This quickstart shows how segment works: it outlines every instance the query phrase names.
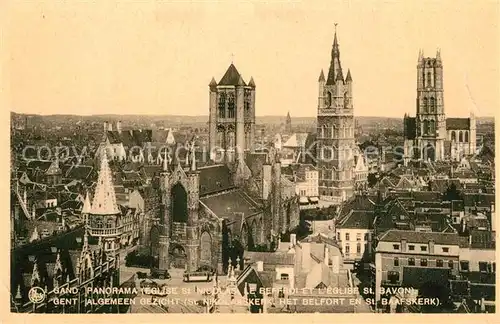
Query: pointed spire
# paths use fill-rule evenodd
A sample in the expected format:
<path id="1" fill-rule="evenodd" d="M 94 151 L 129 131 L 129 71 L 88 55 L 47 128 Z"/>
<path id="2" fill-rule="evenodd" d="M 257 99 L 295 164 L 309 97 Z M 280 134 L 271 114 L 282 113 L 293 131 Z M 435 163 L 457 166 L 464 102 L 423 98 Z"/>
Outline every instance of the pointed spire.
<path id="1" fill-rule="evenodd" d="M 436 60 L 440 62 L 441 60 L 440 48 L 438 48 L 437 51 L 436 56 Z"/>
<path id="2" fill-rule="evenodd" d="M 324 82 L 325 80 L 325 78 L 323 68 L 320 73 L 320 75 L 318 81 L 319 82 Z"/>
<path id="3" fill-rule="evenodd" d="M 211 82 L 210 81 L 209 85 L 211 88 L 213 87 L 216 87 L 217 85 L 217 83 L 214 77 L 212 77 Z"/>
<path id="4" fill-rule="evenodd" d="M 351 75 L 350 70 L 349 68 L 347 74 L 346 78 L 346 82 L 352 82 L 352 78 Z"/>
<path id="5" fill-rule="evenodd" d="M 246 85 L 241 75 L 240 74 L 237 85 L 240 86 L 244 86 Z"/>
<path id="6" fill-rule="evenodd" d="M 89 214 L 91 211 L 91 204 L 88 191 L 87 190 L 83 206 L 81 213 L 84 214 Z"/>
<path id="7" fill-rule="evenodd" d="M 115 215 L 120 213 L 116 202 L 116 198 L 115 191 L 112 180 L 112 173 L 110 169 L 108 163 L 107 156 L 104 152 L 101 157 L 101 164 L 100 169 L 98 175 L 97 185 L 95 191 L 91 208 L 91 214 L 102 215 Z"/>
<path id="8" fill-rule="evenodd" d="M 338 46 L 337 33 L 337 27 L 338 23 L 333 24 L 335 25 L 334 40 L 334 44 L 333 42 L 334 51 L 335 49 L 338 50 Z"/>
<path id="9" fill-rule="evenodd" d="M 248 85 L 253 88 L 254 88 L 256 87 L 255 82 L 252 76 L 251 78 Z"/>
<path id="10" fill-rule="evenodd" d="M 419 56 L 418 61 L 421 62 L 423 61 L 424 57 L 424 52 L 421 48 L 419 51 Z"/>
<path id="11" fill-rule="evenodd" d="M 191 171 L 196 171 L 196 162 L 195 147 L 194 140 L 191 145 Z"/>
<path id="12" fill-rule="evenodd" d="M 168 172 L 169 171 L 168 166 L 168 157 L 167 150 L 165 150 L 165 152 L 163 160 L 163 170 L 164 172 Z"/>

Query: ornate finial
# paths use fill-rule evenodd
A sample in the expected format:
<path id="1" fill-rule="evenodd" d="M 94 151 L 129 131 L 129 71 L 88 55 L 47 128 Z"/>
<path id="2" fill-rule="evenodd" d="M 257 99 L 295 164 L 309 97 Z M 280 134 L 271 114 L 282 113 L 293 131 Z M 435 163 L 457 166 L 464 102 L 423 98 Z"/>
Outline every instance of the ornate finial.
<path id="1" fill-rule="evenodd" d="M 166 148 L 165 151 L 163 163 L 163 170 L 164 172 L 168 172 L 168 156 Z"/>
<path id="2" fill-rule="evenodd" d="M 334 23 L 335 32 L 336 34 L 337 28 L 338 23 Z"/>
<path id="3" fill-rule="evenodd" d="M 231 53 L 231 64 L 233 64 L 234 60 L 234 53 Z"/>

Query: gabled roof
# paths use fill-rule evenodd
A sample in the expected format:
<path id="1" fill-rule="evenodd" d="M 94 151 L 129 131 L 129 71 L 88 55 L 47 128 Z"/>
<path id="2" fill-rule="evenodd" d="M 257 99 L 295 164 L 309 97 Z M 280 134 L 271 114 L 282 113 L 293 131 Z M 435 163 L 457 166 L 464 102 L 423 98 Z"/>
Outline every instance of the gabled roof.
<path id="1" fill-rule="evenodd" d="M 234 65 L 235 64 L 231 64 L 222 78 L 219 82 L 218 85 L 227 86 L 231 85 L 234 86 L 239 85 L 241 81 L 240 80 L 241 76 Z M 247 85 L 244 82 L 243 80 L 243 85 Z"/>

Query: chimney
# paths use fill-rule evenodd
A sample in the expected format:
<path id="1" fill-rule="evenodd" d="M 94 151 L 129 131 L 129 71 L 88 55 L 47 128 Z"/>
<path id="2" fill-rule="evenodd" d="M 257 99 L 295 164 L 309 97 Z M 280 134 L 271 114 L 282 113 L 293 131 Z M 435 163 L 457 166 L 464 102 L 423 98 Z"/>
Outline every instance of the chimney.
<path id="1" fill-rule="evenodd" d="M 290 234 L 290 248 L 293 248 L 296 244 L 296 234 Z"/>
<path id="2" fill-rule="evenodd" d="M 256 261 L 257 269 L 258 272 L 263 272 L 263 261 Z"/>
<path id="3" fill-rule="evenodd" d="M 117 121 L 116 124 L 116 132 L 117 130 L 120 134 L 121 132 L 121 121 Z"/>
<path id="4" fill-rule="evenodd" d="M 401 252 L 406 252 L 407 242 L 407 240 L 406 239 L 402 239 L 401 242 Z"/>
<path id="5" fill-rule="evenodd" d="M 429 243 L 429 254 L 434 254 L 434 247 L 435 243 L 434 240 L 430 240 Z"/>

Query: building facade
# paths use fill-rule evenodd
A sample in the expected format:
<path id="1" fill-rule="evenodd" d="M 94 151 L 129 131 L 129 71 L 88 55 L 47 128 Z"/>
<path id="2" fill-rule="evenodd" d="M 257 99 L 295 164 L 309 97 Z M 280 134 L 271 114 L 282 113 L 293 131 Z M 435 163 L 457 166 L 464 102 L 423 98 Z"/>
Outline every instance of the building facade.
<path id="1" fill-rule="evenodd" d="M 342 71 L 338 41 L 335 33 L 328 76 L 326 81 L 322 70 L 319 79 L 319 90 L 317 122 L 317 151 L 316 155 L 319 174 L 319 193 L 322 200 L 328 200 L 339 204 L 354 194 L 354 162 L 353 151 L 355 146 L 354 133 L 354 124 L 352 90 L 352 78 L 349 69 L 345 78 Z"/>

